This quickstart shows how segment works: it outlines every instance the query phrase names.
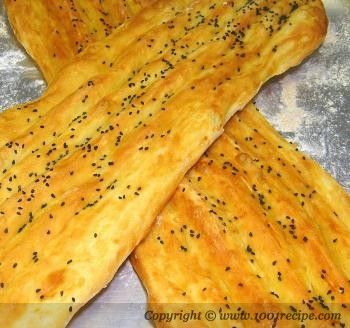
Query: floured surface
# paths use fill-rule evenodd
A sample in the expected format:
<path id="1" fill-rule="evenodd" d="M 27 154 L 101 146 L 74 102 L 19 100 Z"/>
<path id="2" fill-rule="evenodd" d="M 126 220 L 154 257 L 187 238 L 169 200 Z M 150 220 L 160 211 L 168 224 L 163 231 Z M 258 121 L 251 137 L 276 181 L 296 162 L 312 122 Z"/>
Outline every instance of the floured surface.
<path id="1" fill-rule="evenodd" d="M 3 3 L 1 1 L 0 8 L 0 91 L 0 109 L 2 110 L 16 103 L 20 103 L 34 99 L 44 91 L 45 87 L 45 83 L 43 80 L 39 71 L 31 59 L 19 45 L 14 36 L 8 22 Z"/>

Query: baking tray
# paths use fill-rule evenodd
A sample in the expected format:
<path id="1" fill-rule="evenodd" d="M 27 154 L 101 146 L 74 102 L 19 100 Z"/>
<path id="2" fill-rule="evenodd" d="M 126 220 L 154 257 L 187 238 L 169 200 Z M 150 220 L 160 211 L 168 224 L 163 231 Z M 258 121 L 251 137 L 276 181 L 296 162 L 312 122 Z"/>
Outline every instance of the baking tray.
<path id="1" fill-rule="evenodd" d="M 346 189 L 350 191 L 350 85 L 350 0 L 324 0 L 330 23 L 327 37 L 324 45 L 300 66 L 269 82 L 260 92 L 255 101 L 265 116 L 287 139 L 298 143 L 301 149 L 318 161 Z M 146 306 L 146 295 L 139 280 L 133 270 L 129 262 L 126 262 L 108 287 L 104 290 L 79 312 L 68 326 L 72 328 L 151 327 L 144 317 Z M 16 104 L 37 98 L 45 90 L 46 86 L 36 66 L 15 39 L 7 20 L 3 4 L 1 0 L 0 9 L 0 110 Z"/>

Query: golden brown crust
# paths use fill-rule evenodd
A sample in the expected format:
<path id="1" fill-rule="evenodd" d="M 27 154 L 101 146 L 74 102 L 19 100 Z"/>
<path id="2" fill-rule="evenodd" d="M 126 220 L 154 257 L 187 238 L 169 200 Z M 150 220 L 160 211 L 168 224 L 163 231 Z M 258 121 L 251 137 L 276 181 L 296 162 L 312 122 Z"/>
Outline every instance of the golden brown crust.
<path id="1" fill-rule="evenodd" d="M 40 68 L 47 82 L 51 82 L 60 70 L 75 59 L 76 54 L 82 52 L 88 45 L 109 35 L 127 19 L 133 16 L 143 7 L 149 6 L 152 1 L 138 1 L 132 0 L 124 1 L 118 0 L 112 1 L 86 0 L 62 0 L 58 1 L 46 0 L 25 1 L 21 0 L 5 0 L 9 20 L 17 38 Z"/>
<path id="2" fill-rule="evenodd" d="M 136 67 L 127 59 L 137 54 L 147 41 L 142 44 L 136 41 L 142 33 L 153 28 L 153 23 L 159 19 L 167 19 L 170 11 L 166 12 L 160 2 L 158 10 L 153 18 L 154 11 L 146 11 L 139 15 L 133 20 L 133 24 L 126 24 L 120 32 L 114 33 L 113 37 L 93 44 L 82 54 L 78 56 L 72 64 L 60 73 L 49 90 L 45 95 L 45 100 L 41 102 L 43 108 L 39 108 L 35 102 L 21 107 L 16 107 L 0 115 L 0 142 L 4 143 L 18 136 L 21 132 L 26 130 L 39 117 L 44 115 L 48 108 L 52 107 L 60 102 L 71 93 L 71 91 L 80 86 L 88 79 L 96 75 L 110 71 L 110 66 L 115 65 L 118 61 L 120 67 L 126 68 L 129 72 Z M 310 49 L 313 49 L 313 41 L 318 42 L 317 35 L 324 34 L 327 23 L 326 19 L 317 27 L 316 40 L 310 40 Z M 322 13 L 323 7 L 316 4 L 313 9 L 315 16 L 318 9 Z M 173 37 L 174 35 L 163 33 L 164 39 Z M 303 58 L 296 56 L 295 63 L 297 63 Z M 106 47 L 107 44 L 111 47 L 107 52 Z M 269 64 L 273 68 L 273 61 Z M 99 61 L 98 58 L 103 58 L 103 61 Z M 279 65 L 281 70 L 286 69 Z M 267 28 L 273 28 L 267 24 Z M 52 52 L 56 49 L 52 47 Z M 143 64 L 140 61 L 138 65 Z M 285 49 L 289 49 L 286 45 Z"/>
<path id="3" fill-rule="evenodd" d="M 254 313 L 259 303 L 265 303 L 264 311 L 290 311 L 289 304 L 307 313 L 311 305 L 316 313 L 329 311 L 342 313 L 342 323 L 348 324 L 350 319 L 348 310 L 340 305 L 350 303 L 349 289 L 350 267 L 350 244 L 349 229 L 350 197 L 319 165 L 297 150 L 296 146 L 285 141 L 263 118 L 251 104 L 241 112 L 235 115 L 225 127 L 225 132 L 187 174 L 171 200 L 159 216 L 150 233 L 136 249 L 132 258 L 133 265 L 147 290 L 152 309 L 159 311 L 199 308 L 207 308 L 197 303 L 208 303 L 206 307 L 219 309 L 214 303 L 219 303 L 226 309 L 225 304 L 241 304 L 243 309 Z M 307 327 L 331 327 L 330 321 L 306 322 Z M 215 327 L 232 326 L 233 322 L 215 322 Z M 295 322 L 280 322 L 278 327 L 295 326 Z M 176 321 L 165 327 L 180 327 L 182 322 Z M 201 327 L 213 327 L 212 323 L 203 320 Z M 251 327 L 250 323 L 240 321 L 243 326 Z M 270 328 L 271 323 L 266 320 L 265 325 Z M 336 200 L 329 195 L 336 195 Z"/>
<path id="4" fill-rule="evenodd" d="M 167 205 L 167 209 L 163 212 L 161 222 L 162 228 L 156 228 L 155 232 L 159 233 L 169 231 L 174 227 L 170 219 L 175 215 L 182 217 L 191 222 L 199 229 L 203 229 L 206 234 L 200 238 L 205 241 L 203 248 L 206 252 L 199 252 L 200 255 L 194 254 L 189 261 L 184 264 L 184 259 L 178 261 L 177 249 L 171 249 L 170 252 L 168 244 L 166 248 L 168 251 L 167 255 L 161 254 L 159 261 L 156 265 L 149 265 L 149 260 L 154 258 L 154 253 L 158 253 L 158 248 L 153 249 L 149 240 L 152 237 L 149 237 L 141 248 L 140 255 L 144 252 L 148 253 L 149 258 L 142 257 L 135 265 L 142 279 L 146 277 L 144 280 L 146 285 L 150 290 L 150 295 L 151 302 L 157 301 L 151 297 L 156 296 L 159 291 L 168 288 L 169 281 L 175 280 L 176 283 L 180 283 L 177 276 L 169 278 L 165 273 L 169 270 L 168 262 L 173 255 L 176 260 L 176 265 L 184 265 L 184 268 L 191 268 L 190 274 L 192 279 L 184 278 L 188 280 L 194 280 L 192 276 L 192 268 L 195 267 L 194 273 L 198 275 L 198 268 L 194 265 L 200 256 L 205 265 L 215 267 L 215 263 L 213 263 L 212 258 L 215 258 L 219 250 L 221 255 L 220 259 L 225 259 L 231 256 L 230 252 L 226 252 L 226 245 L 221 246 L 217 241 L 214 246 L 208 249 L 207 245 L 212 243 L 215 226 L 213 228 L 211 220 L 208 224 L 202 221 L 200 216 L 206 217 L 206 210 L 203 214 L 203 209 L 208 208 L 202 204 L 198 205 L 196 200 L 192 204 L 191 196 L 185 195 L 182 200 L 177 192 L 172 201 Z M 329 204 L 333 198 L 340 200 L 332 205 L 338 215 L 338 213 L 349 213 L 349 199 L 342 189 L 337 186 L 336 182 L 328 177 L 328 175 L 318 168 L 317 164 L 311 161 L 303 161 L 302 164 L 307 172 L 307 177 L 300 177 L 305 184 L 308 178 L 312 180 L 314 187 L 317 187 L 318 192 L 323 198 L 327 198 Z M 241 114 L 240 121 L 244 118 L 244 124 L 232 123 L 230 121 L 231 128 L 226 131 L 234 130 L 236 135 L 240 136 L 244 136 L 247 129 L 252 131 L 254 126 L 259 126 L 259 135 L 266 139 L 271 138 L 275 148 L 279 143 L 279 136 L 276 136 L 276 132 L 269 126 L 265 124 L 267 123 L 249 106 L 243 113 L 249 112 L 248 119 Z M 253 297 L 255 302 L 261 300 L 275 302 L 271 295 L 265 295 L 266 291 L 259 286 L 254 285 L 249 293 L 245 285 L 245 294 L 240 293 L 238 300 L 241 302 L 247 299 L 250 303 Z M 210 303 L 213 302 L 223 302 L 218 291 L 212 292 L 218 287 L 213 284 L 211 292 L 207 294 L 203 300 L 203 294 L 191 301 L 193 302 L 205 301 Z M 299 154 L 294 153 L 288 146 L 286 151 L 280 150 L 289 162 L 298 161 Z M 215 170 L 218 171 L 211 175 L 210 186 L 212 186 L 212 182 L 225 180 L 221 170 Z M 250 191 L 238 189 L 233 190 L 237 195 L 237 201 L 239 201 L 241 196 L 245 197 Z M 286 284 L 288 287 L 288 282 L 292 285 L 299 285 L 300 282 L 289 277 L 289 279 Z M 179 295 L 170 295 L 166 302 L 174 302 Z M 215 144 L 223 146 L 227 136 L 224 136 Z M 265 246 L 263 255 L 271 256 L 269 248 Z M 295 177 L 293 175 L 290 177 L 285 177 L 285 180 L 295 182 Z M 298 296 L 298 290 L 293 290 L 292 297 L 296 299 Z M 270 160 L 270 154 L 265 150 L 267 157 L 264 157 L 265 162 Z M 219 154 L 211 154 L 213 159 L 220 160 Z M 289 310 L 286 308 L 275 306 L 274 310 Z M 242 267 L 237 275 L 238 276 L 248 268 Z M 220 267 L 226 264 L 221 261 L 216 266 Z M 346 254 L 341 254 L 339 258 L 341 262 Z M 220 271 L 218 275 L 213 275 L 215 277 L 221 278 L 222 274 Z M 251 208 L 256 209 L 256 204 L 250 204 Z M 210 257 L 205 260 L 205 255 L 207 251 Z M 258 310 L 250 305 L 249 310 Z M 199 174 L 203 169 L 198 163 L 199 169 Z M 174 284 L 172 284 L 169 293 L 174 289 Z M 264 309 L 271 310 L 271 304 Z M 294 299 L 288 299 L 287 302 L 294 302 Z M 244 153 L 244 146 L 239 150 Z M 245 215 L 256 215 L 251 212 Z M 182 295 L 179 302 L 183 302 Z M 152 306 L 159 310 L 159 306 Z M 257 172 L 248 172 L 253 175 Z M 270 242 L 271 238 L 267 238 L 267 241 Z M 289 270 L 289 268 L 284 266 L 284 269 Z M 263 295 L 258 296 L 258 291 Z M 300 212 L 299 207 L 295 211 Z M 163 279 L 167 280 L 163 285 Z M 202 305 L 198 309 L 203 310 Z M 193 213 L 197 214 L 193 218 Z M 344 224 L 348 224 L 345 219 Z M 211 303 L 208 308 L 212 308 Z M 178 309 L 174 306 L 173 310 Z M 180 221 L 175 223 L 179 225 Z M 208 274 L 212 277 L 212 273 Z M 191 304 L 191 308 L 195 307 Z M 200 220 L 197 225 L 197 220 Z M 255 225 L 255 228 L 260 227 Z M 145 270 L 142 269 L 145 265 Z M 169 311 L 169 304 L 167 308 Z M 261 307 L 257 309 L 262 310 Z M 244 261 L 240 261 L 242 264 Z M 232 297 L 234 293 L 230 295 Z"/>
<path id="5" fill-rule="evenodd" d="M 41 116 L 23 116 L 31 119 L 0 151 L 2 161 L 0 243 L 1 250 L 0 303 L 21 305 L 13 309 L 24 314 L 7 315 L 7 327 L 35 322 L 36 327 L 65 325 L 73 314 L 111 280 L 119 266 L 145 235 L 152 223 L 186 172 L 222 131 L 224 122 L 234 113 L 245 105 L 267 79 L 298 63 L 322 42 L 326 27 L 325 14 L 319 15 L 320 2 L 301 5 L 297 10 L 292 11 L 287 1 L 260 1 L 258 5 L 270 8 L 263 16 L 278 24 L 277 14 L 290 16 L 279 24 L 280 29 L 263 29 L 265 23 L 256 14 L 256 8 L 249 6 L 239 7 L 240 3 L 204 1 L 190 3 L 191 11 L 186 10 L 187 1 L 174 1 L 169 4 L 161 3 L 137 16 L 120 34 L 125 38 L 130 37 L 130 29 L 135 32 L 139 26 L 147 27 L 141 38 L 135 41 L 137 47 L 118 54 L 120 60 L 99 75 L 92 74 L 81 87 L 71 87 L 77 83 L 73 78 L 52 85 L 43 99 L 35 102 Z M 111 55 L 108 41 L 115 41 L 113 34 L 109 39 L 94 46 L 79 57 L 78 63 L 98 58 L 93 50 L 104 48 L 103 59 Z M 76 69 L 74 64 L 62 71 L 61 76 L 67 76 Z M 33 105 L 28 105 L 24 113 L 35 113 Z M 60 100 L 53 105 L 47 100 L 49 96 Z M 95 72 L 93 67 L 83 77 Z M 189 21 L 188 14 L 197 13 Z M 39 320 L 43 315 L 48 321 Z M 35 304 L 23 308 L 23 304 Z M 52 303 L 58 306 L 46 306 Z"/>
<path id="6" fill-rule="evenodd" d="M 132 19 L 132 24 L 126 22 L 121 29 L 110 36 L 92 44 L 85 49 L 82 53 L 74 57 L 74 60 L 57 75 L 51 83 L 49 88 L 40 100 L 40 107 L 37 101 L 34 101 L 21 106 L 15 106 L 0 114 L 0 144 L 4 144 L 17 137 L 30 128 L 39 118 L 43 116 L 52 108 L 57 105 L 70 95 L 74 89 L 75 90 L 82 86 L 85 82 L 97 76 L 113 71 L 117 71 L 116 64 L 118 64 L 118 68 L 121 73 L 131 73 L 144 64 L 154 56 L 154 49 L 145 48 L 149 40 L 145 39 L 137 40 L 147 32 L 151 34 L 158 22 L 162 20 L 167 21 L 174 14 L 172 9 L 162 3 L 165 1 L 159 1 L 155 8 L 149 10 L 145 10 Z M 182 34 L 178 31 L 171 30 L 167 31 L 163 30 L 157 34 L 160 40 L 157 46 L 160 48 L 161 42 L 165 43 L 168 38 L 175 38 Z M 178 1 L 173 10 L 180 10 L 188 2 L 184 1 Z M 130 58 L 138 58 L 134 63 Z M 142 50 L 144 56 L 138 56 Z M 28 39 L 34 37 L 29 33 Z M 55 52 L 55 48 L 48 48 Z"/>

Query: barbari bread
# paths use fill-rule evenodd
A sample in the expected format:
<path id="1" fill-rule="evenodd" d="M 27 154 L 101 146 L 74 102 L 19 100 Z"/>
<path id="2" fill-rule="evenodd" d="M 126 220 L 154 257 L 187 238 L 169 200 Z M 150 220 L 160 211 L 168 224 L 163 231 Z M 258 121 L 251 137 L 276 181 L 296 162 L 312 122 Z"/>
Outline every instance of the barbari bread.
<path id="1" fill-rule="evenodd" d="M 57 82 L 52 84 L 43 99 L 23 107 L 24 121 L 0 150 L 2 169 L 0 196 L 1 201 L 0 244 L 1 249 L 0 300 L 4 314 L 1 324 L 7 327 L 59 327 L 65 325 L 79 308 L 107 285 L 122 262 L 142 239 L 186 172 L 223 130 L 223 124 L 249 101 L 267 79 L 298 63 L 320 45 L 325 35 L 327 21 L 322 4 L 317 1 L 301 1 L 293 7 L 287 1 L 224 2 L 206 1 L 167 1 L 145 10 L 130 21 L 121 33 L 130 42 L 134 42 L 137 47 L 119 54 L 124 60 L 113 63 L 108 55 L 116 50 L 108 43 L 114 36 L 99 44 L 102 57 L 93 57 L 95 46 L 89 47 L 76 64 L 78 68 L 89 60 L 97 60 L 107 68 L 97 75 L 96 67 L 83 71 L 84 83 L 78 84 L 74 63 L 62 70 Z M 19 110 L 15 108 L 9 111 L 14 116 L 3 115 L 13 127 Z M 128 25 L 134 32 L 139 21 L 146 31 L 140 35 L 129 34 Z M 50 104 L 48 95 L 57 101 Z"/>
<path id="2" fill-rule="evenodd" d="M 315 267 L 314 259 L 318 259 L 318 253 L 327 258 L 328 266 L 333 262 L 337 269 L 345 266 L 347 256 L 346 245 L 339 243 L 337 229 L 328 229 L 327 224 L 333 226 L 334 215 L 347 218 L 349 211 L 349 197 L 319 166 L 296 151 L 294 146 L 286 144 L 250 104 L 237 118 L 231 120 L 226 130 L 226 134 L 218 140 L 208 153 L 188 175 L 188 181 L 184 181 L 176 194 L 159 217 L 158 222 L 150 235 L 135 252 L 134 265 L 148 290 L 152 309 L 160 311 L 198 310 L 221 309 L 232 312 L 237 312 L 237 303 L 246 302 L 251 303 L 261 302 L 280 303 L 256 306 L 248 305 L 239 310 L 260 311 L 282 311 L 291 312 L 295 306 L 306 312 L 335 311 L 343 316 L 343 320 L 336 317 L 332 320 L 325 320 L 324 326 L 346 323 L 348 315 L 343 308 L 339 309 L 334 303 L 348 303 L 348 297 L 339 297 L 345 289 L 334 276 L 348 277 L 348 272 L 334 272 L 325 285 L 320 284 L 326 277 L 320 265 Z M 234 269 L 226 265 L 233 251 L 238 250 L 243 264 L 248 259 L 244 245 L 232 245 L 232 240 L 221 242 L 217 237 L 225 226 L 224 217 L 231 217 L 234 209 L 234 220 L 238 221 L 237 211 L 242 211 L 242 205 L 227 209 L 226 203 L 215 197 L 228 196 L 234 204 L 242 202 L 250 195 L 256 200 L 249 203 L 249 207 L 241 219 L 248 218 L 249 226 L 235 223 L 238 235 L 244 237 L 244 233 L 253 238 L 253 230 L 260 230 L 264 223 L 259 215 L 254 213 L 266 210 L 264 195 L 256 190 L 258 185 L 245 186 L 235 180 L 238 173 L 237 167 L 221 158 L 225 151 L 241 164 L 250 166 L 254 161 L 261 164 L 246 171 L 250 178 L 243 178 L 247 184 L 254 178 L 261 182 L 269 194 L 274 190 L 282 190 L 282 198 L 288 199 L 285 194 L 285 190 L 301 187 L 296 185 L 297 180 L 313 189 L 311 193 L 312 204 L 300 206 L 306 194 L 293 192 L 293 197 L 300 197 L 297 201 L 288 202 L 294 215 L 310 217 L 304 206 L 312 208 L 311 214 L 325 222 L 321 231 L 315 225 L 311 227 L 312 240 L 323 240 L 323 230 L 326 237 L 325 244 L 318 244 L 314 249 L 303 254 L 310 237 L 303 235 L 302 240 L 305 245 L 299 245 L 297 233 L 293 235 L 293 255 L 296 251 L 295 263 L 285 266 L 283 258 L 280 264 L 272 253 L 276 245 L 263 247 L 264 240 L 255 241 L 259 246 L 259 263 L 261 257 L 273 261 L 263 267 L 258 278 L 268 280 L 272 271 L 272 281 L 264 282 L 257 281 L 246 285 L 240 277 L 251 277 L 255 271 L 246 266 L 241 268 L 234 264 Z M 277 185 L 265 177 L 264 166 L 271 172 L 273 163 L 282 161 L 281 153 L 283 157 L 283 171 L 287 162 L 291 167 L 283 175 L 283 181 L 277 180 Z M 278 253 L 284 254 L 289 247 L 288 238 L 275 231 L 264 235 L 265 243 L 269 243 L 277 238 L 283 238 Z M 235 282 L 239 288 L 226 289 L 221 287 L 224 283 L 232 285 L 232 278 L 225 272 L 235 270 Z M 274 207 L 273 219 L 286 214 L 286 206 Z M 212 175 L 199 188 L 195 186 L 197 180 L 203 173 Z M 282 225 L 282 220 L 276 221 L 281 229 L 293 231 L 295 220 L 293 216 L 294 223 Z M 194 290 L 197 283 L 206 285 L 197 295 Z M 173 303 L 177 301 L 179 304 L 170 307 L 155 303 Z M 261 152 L 257 153 L 258 139 L 264 146 Z M 251 142 L 255 150 L 252 154 L 246 145 Z M 277 326 L 289 326 L 286 321 L 279 321 Z M 338 226 L 343 233 L 339 240 L 344 240 L 344 232 L 348 230 Z M 299 170 L 296 178 L 290 169 L 294 165 L 294 171 Z M 284 271 L 279 271 L 281 267 L 289 273 L 286 281 Z M 196 239 L 202 239 L 204 246 L 198 245 Z M 30 31 L 20 30 L 25 37 Z M 192 303 L 208 302 L 207 306 Z M 176 233 L 181 235 L 172 239 L 171 235 Z M 212 184 L 217 192 L 213 197 Z M 171 324 L 177 326 L 182 322 L 176 321 Z M 183 290 L 191 289 L 191 296 Z M 270 326 L 271 322 L 265 321 L 263 325 Z M 308 264 L 301 269 L 303 260 Z M 160 256 L 154 261 L 155 255 L 160 252 Z M 46 16 L 37 18 L 44 22 Z M 275 154 L 274 149 L 278 149 L 281 154 Z M 317 189 L 318 201 L 314 200 Z M 227 303 L 236 303 L 229 308 Z M 233 140 L 235 149 L 229 144 Z M 339 247 L 328 247 L 334 243 Z M 204 168 L 211 165 L 209 172 Z M 341 224 L 348 224 L 345 218 Z M 295 327 L 295 321 L 288 324 Z M 250 253 L 255 252 L 249 245 Z M 289 270 L 297 274 L 297 279 Z M 318 266 L 321 272 L 319 276 L 317 270 Z M 221 208 L 218 214 L 216 207 Z M 213 281 L 203 277 L 211 277 Z M 311 283 L 312 289 L 307 289 Z M 220 326 L 216 320 L 215 326 Z M 266 189 L 273 185 L 273 189 Z M 209 206 L 208 199 L 212 200 Z M 183 253 L 189 250 L 190 254 Z M 318 303 L 315 307 L 312 303 Z M 187 307 L 182 305 L 188 303 Z"/>
<path id="3" fill-rule="evenodd" d="M 277 320 L 277 327 L 315 327 L 345 327 L 349 326 L 350 280 L 350 196 L 319 165 L 298 150 L 296 146 L 285 141 L 265 120 L 256 110 L 252 104 L 236 114 L 225 127 L 225 132 L 187 174 L 178 187 L 173 197 L 159 216 L 150 233 L 136 249 L 132 257 L 132 262 L 147 291 L 150 310 L 156 313 L 189 313 L 193 310 L 202 312 L 202 320 L 185 322 L 179 317 L 169 322 L 156 320 L 156 326 L 163 327 L 273 327 L 273 320 L 254 321 L 254 313 L 313 313 L 329 320 Z M 219 313 L 250 313 L 251 320 L 220 320 Z M 210 310 L 215 311 L 218 317 L 212 322 L 205 319 L 204 313 Z"/>

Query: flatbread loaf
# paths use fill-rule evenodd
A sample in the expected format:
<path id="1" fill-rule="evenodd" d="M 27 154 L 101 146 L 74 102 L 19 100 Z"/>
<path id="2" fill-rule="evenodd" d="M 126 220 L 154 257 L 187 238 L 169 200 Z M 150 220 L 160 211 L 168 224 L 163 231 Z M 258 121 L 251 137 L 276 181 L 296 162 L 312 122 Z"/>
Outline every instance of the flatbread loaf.
<path id="1" fill-rule="evenodd" d="M 53 327 L 65 325 L 76 311 L 108 283 L 122 262 L 142 239 L 186 172 L 223 130 L 223 124 L 249 101 L 264 81 L 298 63 L 320 45 L 325 35 L 327 22 L 322 4 L 317 1 L 301 1 L 298 6 L 292 6 L 286 1 L 223 2 L 209 1 L 167 1 L 145 10 L 129 22 L 132 29 L 145 22 L 142 18 L 153 17 L 144 33 L 135 39 L 124 31 L 139 48 L 119 54 L 125 58 L 125 63 L 106 61 L 111 47 L 105 40 L 102 64 L 110 67 L 98 75 L 94 67 L 86 73 L 93 75 L 76 89 L 75 63 L 60 73 L 61 83 L 53 83 L 43 100 L 24 106 L 27 121 L 0 150 L 3 171 L 0 191 L 2 220 L 0 224 L 1 269 L 0 274 L 0 300 L 7 315 L 0 317 L 5 327 Z M 48 94 L 59 101 L 53 105 L 46 99 Z M 85 55 L 84 61 L 94 52 L 94 45 Z M 65 85 L 62 76 L 68 76 Z M 15 107 L 9 113 L 18 113 Z"/>
<path id="2" fill-rule="evenodd" d="M 173 197 L 159 216 L 150 233 L 136 249 L 132 257 L 132 262 L 147 291 L 150 310 L 156 313 L 188 313 L 202 311 L 202 321 L 188 321 L 196 327 L 272 327 L 274 320 L 254 320 L 255 313 L 305 313 L 321 315 L 329 320 L 277 320 L 277 327 L 346 327 L 350 322 L 349 304 L 350 258 L 350 196 L 317 163 L 299 151 L 296 145 L 289 143 L 280 136 L 257 111 L 253 104 L 236 114 L 225 127 L 225 132 L 187 174 L 178 187 Z M 219 313 L 250 313 L 251 320 L 220 320 Z M 155 321 L 157 327 L 181 327 L 187 324 L 179 318 L 170 322 Z M 203 317 L 206 311 L 215 311 L 217 319 L 212 322 Z"/>

